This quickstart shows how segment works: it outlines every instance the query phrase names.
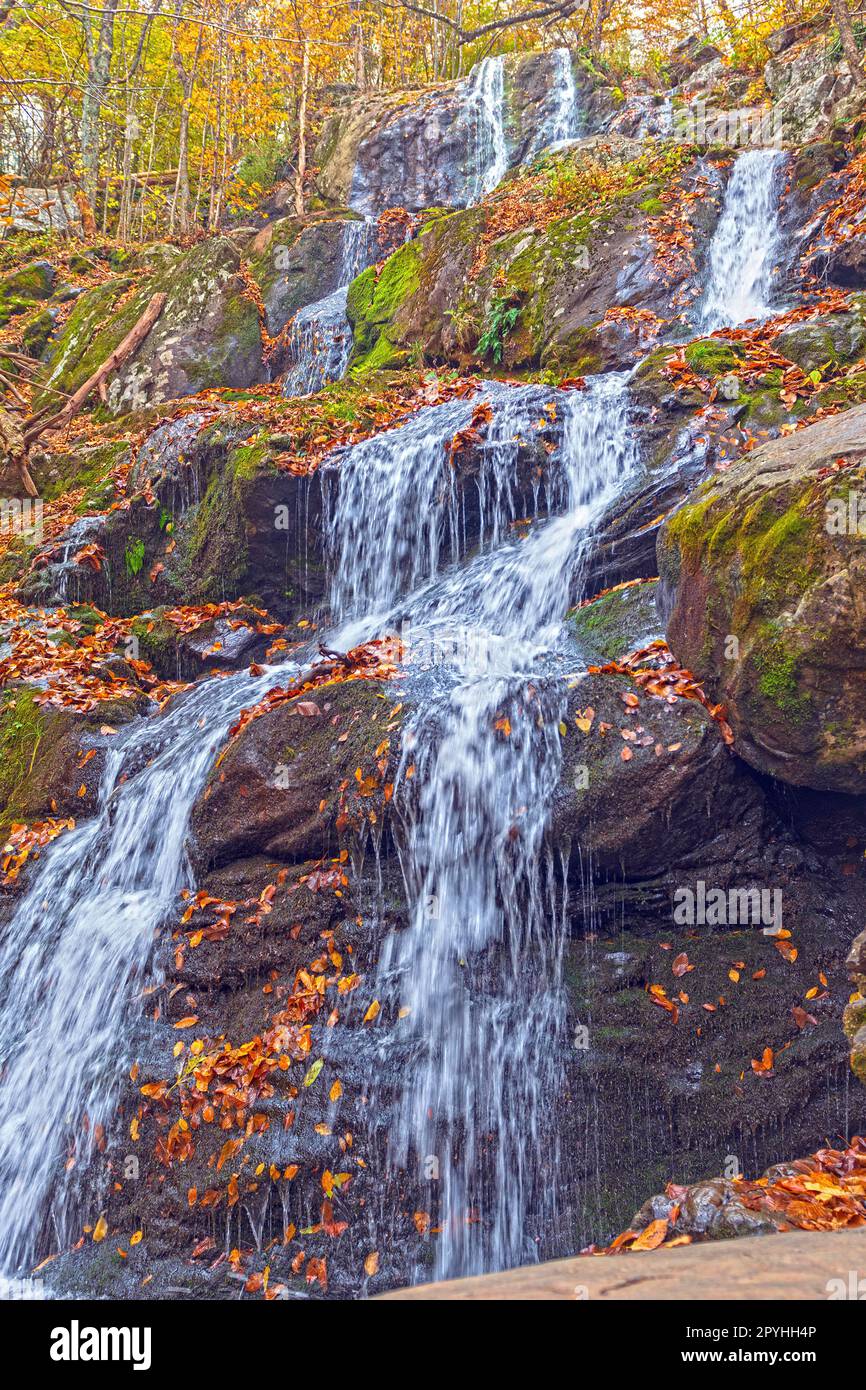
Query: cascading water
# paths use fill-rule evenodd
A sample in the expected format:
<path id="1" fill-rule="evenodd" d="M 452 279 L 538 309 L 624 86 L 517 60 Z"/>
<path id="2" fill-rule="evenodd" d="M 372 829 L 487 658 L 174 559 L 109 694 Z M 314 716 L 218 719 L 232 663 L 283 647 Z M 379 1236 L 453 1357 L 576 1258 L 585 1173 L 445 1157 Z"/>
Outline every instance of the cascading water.
<path id="1" fill-rule="evenodd" d="M 190 810 L 233 717 L 274 682 L 273 671 L 254 680 L 248 674 L 202 683 L 158 718 L 139 722 L 119 733 L 108 753 L 101 782 L 99 814 L 59 839 L 32 871 L 32 883 L 3 932 L 0 954 L 0 1048 L 3 1052 L 0 1091 L 0 1269 L 11 1273 L 36 1253 L 41 1232 L 54 1234 L 54 1249 L 68 1246 L 74 1227 L 76 1180 L 86 1170 L 95 1136 L 111 1122 L 120 1074 L 128 1063 L 128 1047 L 141 1013 L 141 993 L 152 967 L 155 931 L 177 903 L 177 892 L 193 880 L 186 861 L 185 840 Z"/>
<path id="2" fill-rule="evenodd" d="M 352 280 L 375 258 L 377 241 L 376 224 L 366 218 L 346 222 L 342 236 L 341 261 L 338 286 L 331 294 L 300 310 L 293 319 L 288 344 L 288 353 L 291 364 L 283 380 L 283 396 L 290 397 L 312 394 L 331 382 L 343 379 L 352 346 L 352 334 L 346 311 L 348 287 Z"/>
<path id="3" fill-rule="evenodd" d="M 710 247 L 708 283 L 699 310 L 698 324 L 701 331 L 712 332 L 719 328 L 737 326 L 750 319 L 767 318 L 774 312 L 770 303 L 773 287 L 773 272 L 780 241 L 778 173 L 785 158 L 784 153 L 774 149 L 755 149 L 740 155 L 735 163 L 727 189 L 722 213 Z"/>
<path id="4" fill-rule="evenodd" d="M 403 598 L 393 612 L 411 623 L 410 651 L 437 648 L 451 652 L 405 735 L 399 786 L 419 788 L 400 803 L 407 822 L 402 864 L 409 894 L 410 928 L 388 939 L 380 965 L 379 991 L 408 1011 L 383 1044 L 382 1074 L 390 1052 L 400 1048 L 402 1096 L 390 1128 L 392 1164 L 432 1179 L 431 1203 L 440 1210 L 436 1273 L 440 1278 L 498 1268 L 556 1252 L 558 1173 L 556 1110 L 566 1049 L 562 965 L 567 913 L 552 852 L 544 845 L 545 824 L 560 770 L 560 720 L 566 692 L 556 646 L 591 526 L 621 489 L 635 464 L 624 376 L 598 378 L 585 393 L 553 393 L 565 423 L 561 450 L 565 514 L 540 525 L 525 541 L 506 541 Z M 381 543 L 412 550 L 416 561 L 394 572 L 417 579 L 435 567 L 426 514 L 418 504 L 414 481 L 423 460 L 429 477 L 443 448 L 442 420 L 428 420 L 425 460 L 395 432 L 381 438 L 377 456 L 355 452 L 357 465 L 372 464 L 367 490 L 353 487 L 353 506 L 364 512 L 340 538 L 343 563 L 356 544 L 356 526 L 380 537 L 379 567 L 371 555 L 356 567 L 347 594 L 345 574 L 335 574 L 333 602 L 374 609 L 397 597 L 399 578 L 383 589 Z"/>
<path id="5" fill-rule="evenodd" d="M 347 317 L 347 286 L 342 286 L 323 299 L 299 311 L 292 322 L 288 351 L 293 364 L 286 373 L 283 383 L 283 395 L 290 398 L 312 394 L 331 382 L 343 379 L 354 339 Z"/>
<path id="6" fill-rule="evenodd" d="M 479 398 L 449 402 L 422 410 L 398 429 L 379 434 L 347 451 L 331 478 L 324 472 L 332 579 L 332 610 L 342 617 L 368 618 L 374 610 L 384 614 L 399 593 L 413 590 L 437 573 L 444 557 L 456 559 L 465 553 L 466 506 L 458 491 L 455 470 L 449 463 L 447 449 L 450 440 L 469 427 L 480 400 L 492 404 L 494 413 L 483 442 L 474 498 L 479 510 L 478 530 L 490 543 L 499 543 L 508 525 L 520 516 L 516 464 L 522 436 L 529 435 L 552 393 L 536 386 L 514 387 L 490 381 Z M 565 502 L 554 475 L 544 502 L 551 511 Z"/>
<path id="7" fill-rule="evenodd" d="M 550 93 L 550 113 L 539 127 L 529 147 L 528 154 L 533 156 L 545 149 L 551 149 L 579 138 L 581 122 L 580 112 L 571 56 L 569 49 L 559 48 L 550 55 L 553 69 Z"/>
<path id="8" fill-rule="evenodd" d="M 501 56 L 488 56 L 475 66 L 467 91 L 463 118 L 471 131 L 470 150 L 470 164 L 467 201 L 470 205 L 481 200 L 501 182 L 509 167 L 508 149 L 505 131 L 504 60 Z"/>

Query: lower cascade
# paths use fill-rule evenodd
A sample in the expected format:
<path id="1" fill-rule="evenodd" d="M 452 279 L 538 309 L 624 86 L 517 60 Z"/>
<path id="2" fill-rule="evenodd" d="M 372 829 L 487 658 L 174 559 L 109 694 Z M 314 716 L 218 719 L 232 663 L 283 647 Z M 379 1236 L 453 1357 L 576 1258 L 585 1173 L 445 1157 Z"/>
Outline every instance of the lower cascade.
<path id="1" fill-rule="evenodd" d="M 43 1231 L 54 1248 L 66 1248 L 74 1236 L 76 1186 L 112 1118 L 118 1083 L 152 975 L 155 932 L 176 904 L 178 892 L 192 881 L 185 850 L 189 812 L 233 717 L 258 688 L 245 673 L 239 677 L 202 683 L 161 718 L 137 722 L 119 736 L 107 759 L 100 789 L 100 813 L 63 837 L 35 873 L 32 884 L 5 928 L 0 949 L 0 1032 L 3 1080 L 0 1089 L 0 1269 L 12 1273 L 35 1256 Z M 275 683 L 271 672 L 256 683 L 262 691 Z M 63 1076 L 63 1085 L 45 1085 L 46 1078 Z"/>
<path id="2" fill-rule="evenodd" d="M 399 602 L 403 620 L 411 625 L 409 653 L 437 647 L 451 652 L 408 735 L 404 766 L 416 761 L 415 792 L 406 802 L 403 865 L 409 897 L 410 927 L 387 941 L 380 968 L 380 991 L 408 1010 L 384 1048 L 399 1050 L 402 1096 L 391 1131 L 390 1161 L 433 1181 L 440 1221 L 436 1270 L 440 1278 L 494 1269 L 556 1253 L 557 1097 L 561 1089 L 566 1013 L 561 977 L 567 906 L 555 854 L 545 844 L 545 824 L 559 773 L 563 679 L 556 641 L 593 525 L 629 479 L 637 462 L 629 421 L 626 377 L 617 374 L 595 380 L 586 392 L 554 393 L 555 408 L 563 413 L 562 460 L 565 511 L 519 542 L 505 538 L 461 570 L 444 573 Z M 407 499 L 407 485 L 432 471 L 442 434 L 427 434 L 420 448 L 407 449 L 398 432 L 381 437 L 364 492 L 346 491 L 358 530 L 379 525 L 379 544 L 414 543 L 430 559 L 423 525 L 427 509 Z M 371 564 L 350 595 L 356 607 L 365 596 L 375 610 L 382 603 L 381 570 Z M 338 607 L 344 591 L 337 582 L 333 597 Z"/>

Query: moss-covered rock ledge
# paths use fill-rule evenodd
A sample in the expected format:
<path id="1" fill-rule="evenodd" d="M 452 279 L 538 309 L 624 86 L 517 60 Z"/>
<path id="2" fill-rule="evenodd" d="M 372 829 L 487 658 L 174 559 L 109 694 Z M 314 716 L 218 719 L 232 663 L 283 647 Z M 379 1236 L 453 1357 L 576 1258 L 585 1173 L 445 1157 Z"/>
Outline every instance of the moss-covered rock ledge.
<path id="1" fill-rule="evenodd" d="M 668 641 L 679 659 L 697 672 L 711 697 L 727 704 L 737 752 L 755 767 L 795 785 L 860 794 L 866 791 L 866 407 L 858 406 L 765 445 L 697 489 L 662 529 L 658 549 L 660 571 L 669 597 Z"/>
<path id="2" fill-rule="evenodd" d="M 416 238 L 396 251 L 379 271 L 373 266 L 351 283 L 347 307 L 355 339 L 350 369 L 355 375 L 414 362 L 480 363 L 496 374 L 546 372 L 551 379 L 630 365 L 646 350 L 636 309 L 664 319 L 675 316 L 696 292 L 695 276 L 717 218 L 725 172 L 684 145 L 650 147 L 639 141 L 610 136 L 588 138 L 561 152 L 546 152 L 508 178 L 478 206 L 431 216 Z M 667 218 L 676 216 L 678 226 L 688 225 L 693 250 L 679 259 L 667 253 L 661 265 L 655 232 L 663 236 Z M 701 192 L 698 200 L 679 197 L 689 190 Z M 609 315 L 611 308 L 630 312 Z"/>

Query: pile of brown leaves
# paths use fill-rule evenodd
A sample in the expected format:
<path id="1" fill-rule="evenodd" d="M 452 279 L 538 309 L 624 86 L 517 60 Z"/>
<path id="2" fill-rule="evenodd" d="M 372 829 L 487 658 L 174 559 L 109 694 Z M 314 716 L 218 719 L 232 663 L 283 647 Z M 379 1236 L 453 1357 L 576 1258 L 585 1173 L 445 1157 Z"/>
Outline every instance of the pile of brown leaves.
<path id="1" fill-rule="evenodd" d="M 0 867 L 3 874 L 2 884 L 10 884 L 16 880 L 23 866 L 31 856 L 38 857 L 39 850 L 51 842 L 64 831 L 75 829 L 75 820 L 71 818 L 61 818 L 35 822 L 30 826 L 20 823 L 13 823 L 8 839 L 1 850 Z"/>
<path id="2" fill-rule="evenodd" d="M 588 666 L 589 674 L 615 674 L 627 676 L 647 695 L 674 704 L 680 698 L 696 700 L 703 705 L 718 724 L 725 743 L 731 745 L 735 738 L 726 718 L 727 708 L 721 704 L 713 704 L 708 698 L 693 673 L 679 665 L 664 640 L 656 639 L 647 646 L 632 653 L 620 661 L 611 661 L 602 666 Z M 631 697 L 634 702 L 634 709 L 638 707 L 639 701 L 636 695 Z"/>
<path id="3" fill-rule="evenodd" d="M 7 585 L 0 593 L 4 623 L 11 624 L 5 636 L 12 650 L 0 662 L 0 688 L 14 681 L 35 681 L 44 687 L 33 696 L 37 703 L 83 712 L 89 711 L 101 701 L 136 697 L 144 691 L 160 705 L 184 686 L 177 682 L 162 681 L 154 675 L 149 663 L 125 657 L 136 683 L 104 666 L 100 674 L 94 674 L 94 665 L 120 656 L 133 620 L 106 618 L 101 627 L 92 634 L 82 634 L 80 623 L 62 609 L 52 611 L 27 609 L 18 603 Z M 74 645 L 52 639 L 52 634 L 64 633 L 76 639 Z"/>

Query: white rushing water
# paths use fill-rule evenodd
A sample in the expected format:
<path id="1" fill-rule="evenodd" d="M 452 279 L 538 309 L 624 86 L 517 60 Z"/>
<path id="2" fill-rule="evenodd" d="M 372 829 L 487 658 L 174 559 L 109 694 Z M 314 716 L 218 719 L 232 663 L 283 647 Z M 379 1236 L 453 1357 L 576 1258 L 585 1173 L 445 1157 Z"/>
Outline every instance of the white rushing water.
<path id="1" fill-rule="evenodd" d="M 330 294 L 297 312 L 292 322 L 288 342 L 289 367 L 283 379 L 283 396 L 293 397 L 311 394 L 344 376 L 352 346 L 353 338 L 346 311 L 348 286 L 358 274 L 375 260 L 378 245 L 376 223 L 368 219 L 346 221 L 342 236 L 341 260 L 337 287 Z"/>
<path id="2" fill-rule="evenodd" d="M 738 326 L 751 319 L 764 319 L 772 314 L 773 273 L 780 249 L 779 209 L 780 205 L 779 173 L 785 158 L 784 153 L 774 149 L 755 149 L 738 156 L 727 187 L 721 216 L 710 246 L 707 286 L 699 307 L 698 328 L 708 333 L 722 327 Z"/>
<path id="3" fill-rule="evenodd" d="M 471 133 L 467 203 L 472 204 L 481 200 L 501 182 L 509 167 L 508 149 L 505 130 L 504 59 L 500 56 L 488 56 L 476 65 L 471 75 L 466 93 L 463 117 Z"/>
<path id="4" fill-rule="evenodd" d="M 543 837 L 560 767 L 559 722 L 566 692 L 552 656 L 591 529 L 637 465 L 624 376 L 597 377 L 585 393 L 553 393 L 563 420 L 561 459 L 563 514 L 538 524 L 525 540 L 505 539 L 506 501 L 498 526 L 489 526 L 495 545 L 464 566 L 438 574 L 395 608 L 411 626 L 411 648 L 449 652 L 436 696 L 423 699 L 405 732 L 399 786 L 413 788 L 397 806 L 407 818 L 403 868 L 409 894 L 410 928 L 387 939 L 377 992 L 410 1011 L 383 1045 L 382 1075 L 399 1074 L 403 1092 L 390 1128 L 392 1163 L 432 1179 L 430 1203 L 439 1210 L 436 1275 L 445 1277 L 500 1268 L 538 1258 L 541 1238 L 554 1239 L 558 1182 L 557 1115 L 566 1052 L 562 962 L 567 916 L 554 858 Z M 399 536 L 401 574 L 417 579 L 437 568 L 427 517 L 416 496 L 416 475 L 434 473 L 447 436 L 434 411 L 428 412 L 424 449 L 408 448 L 400 430 L 380 437 L 378 453 L 353 451 L 357 468 L 369 466 L 368 489 L 350 488 L 356 508 L 340 559 L 355 545 L 356 529 L 369 528 L 386 548 Z M 384 583 L 371 558 L 359 563 L 346 590 L 346 574 L 335 574 L 333 601 L 376 610 L 401 587 Z M 395 1047 L 406 1055 L 397 1067 L 386 1065 Z M 506 409 L 504 435 L 514 428 L 515 416 Z M 410 783 L 404 779 L 409 763 L 417 765 Z"/>
<path id="5" fill-rule="evenodd" d="M 384 615 L 399 594 L 414 590 L 438 573 L 445 560 L 465 555 L 466 506 L 446 450 L 458 432 L 470 428 L 474 412 L 483 401 L 492 404 L 493 416 L 484 433 L 474 498 L 480 513 L 479 530 L 489 543 L 497 544 L 518 515 L 521 493 L 515 473 L 521 438 L 532 438 L 535 426 L 553 392 L 537 386 L 516 387 L 488 381 L 480 394 L 420 410 L 399 429 L 383 432 L 346 451 L 332 480 L 326 476 L 326 501 L 331 517 L 326 522 L 333 578 L 331 598 L 334 614 L 368 620 L 374 613 Z M 552 469 L 551 496 L 543 499 L 550 510 L 564 504 L 560 474 Z M 534 509 L 538 506 L 543 485 L 537 482 Z M 332 500 L 328 484 L 333 481 L 336 496 Z"/>
<path id="6" fill-rule="evenodd" d="M 553 149 L 578 138 L 581 127 L 581 116 L 570 51 L 565 48 L 558 48 L 550 54 L 552 73 L 549 102 L 549 113 L 539 126 L 529 146 L 528 155 L 532 156 L 546 149 Z"/>
<path id="7" fill-rule="evenodd" d="M 247 674 L 200 684 L 162 716 L 137 722 L 111 742 L 101 783 L 99 814 L 71 831 L 64 833 L 28 871 L 31 885 L 4 929 L 0 949 L 0 1268 L 10 1274 L 33 1257 L 43 1228 L 53 1249 L 65 1249 L 77 1236 L 73 1192 L 93 1153 L 94 1137 L 111 1123 L 120 1074 L 129 1063 L 127 1046 L 143 1007 L 142 990 L 149 981 L 156 929 L 177 905 L 178 890 L 193 883 L 184 849 L 190 810 L 229 726 L 242 706 L 254 703 L 274 681 L 273 671 L 255 680 Z"/>

